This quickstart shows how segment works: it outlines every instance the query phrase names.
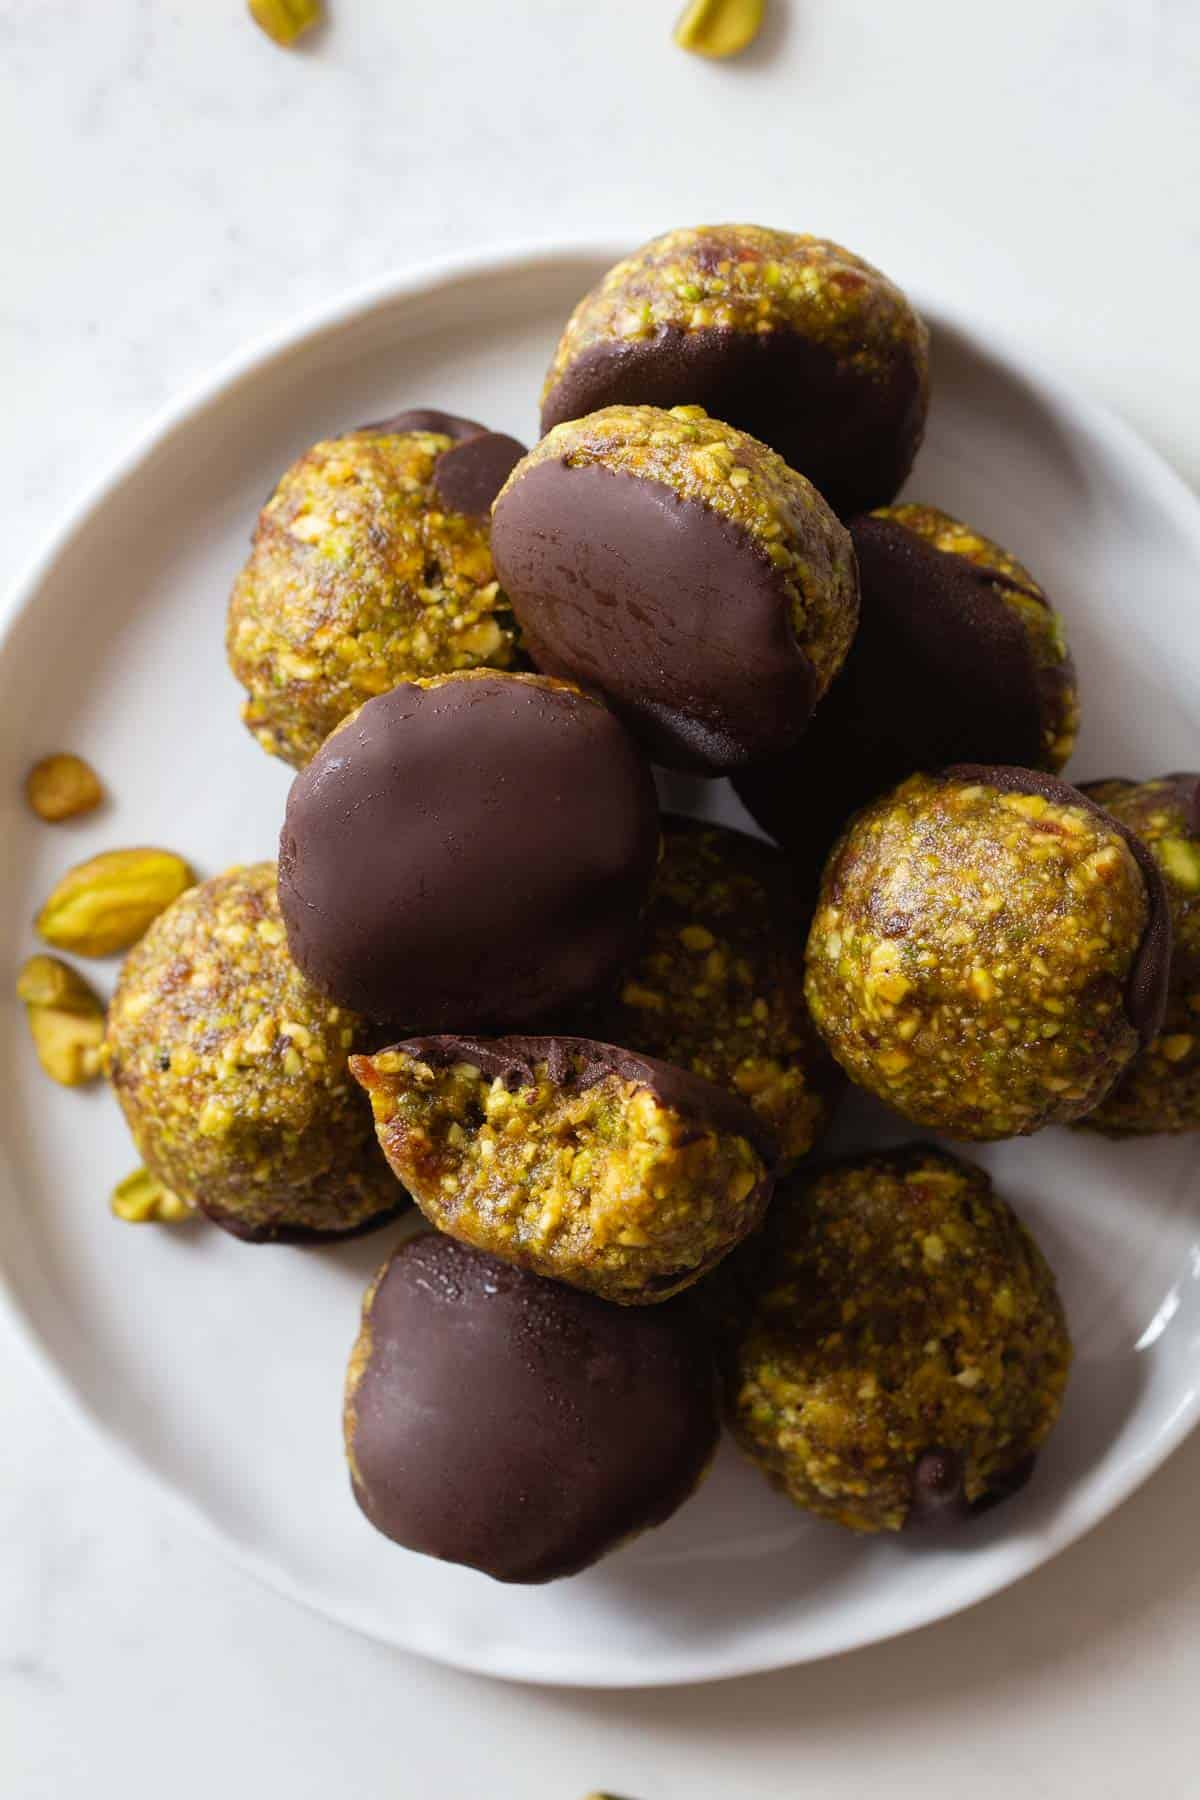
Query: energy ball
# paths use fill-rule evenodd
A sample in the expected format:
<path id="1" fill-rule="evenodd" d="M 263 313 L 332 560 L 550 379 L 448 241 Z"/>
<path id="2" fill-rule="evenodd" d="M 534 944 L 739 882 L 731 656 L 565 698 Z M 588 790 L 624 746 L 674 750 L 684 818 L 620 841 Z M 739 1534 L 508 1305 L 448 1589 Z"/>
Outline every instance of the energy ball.
<path id="1" fill-rule="evenodd" d="M 714 1455 L 719 1427 L 716 1382 L 708 1343 L 682 1302 L 641 1310 L 621 1309 L 509 1266 L 449 1238 L 427 1233 L 406 1243 L 386 1265 L 367 1294 L 346 1385 L 345 1442 L 355 1498 L 369 1521 L 383 1534 L 411 1550 L 477 1569 L 502 1582 L 539 1583 L 577 1573 L 636 1534 L 664 1522 L 695 1490 Z"/>
<path id="2" fill-rule="evenodd" d="M 1162 874 L 1172 914 L 1173 942 L 1166 1012 L 1160 1033 L 1142 1050 L 1100 1106 L 1080 1123 L 1113 1136 L 1167 1132 L 1176 1133 L 1200 1129 L 1200 774 L 1178 773 L 1140 783 L 1118 780 L 1087 784 L 1084 791 L 1149 848 Z"/>
<path id="3" fill-rule="evenodd" d="M 718 774 L 794 744 L 843 661 L 858 623 L 858 586 L 850 538 L 816 490 L 764 444 L 692 407 L 616 406 L 557 426 L 518 464 L 495 503 L 491 540 L 497 567 L 537 666 L 600 691 L 660 763 L 704 774 Z"/>
<path id="4" fill-rule="evenodd" d="M 697 404 L 768 443 L 810 480 L 842 516 L 892 501 L 910 469 L 924 432 L 928 400 L 928 331 L 901 291 L 870 264 L 829 240 L 746 225 L 724 225 L 669 231 L 614 267 L 577 306 L 558 346 L 543 389 L 542 430 L 614 403 Z"/>
<path id="5" fill-rule="evenodd" d="M 357 1234 L 385 1221 L 405 1199 L 374 1142 L 371 1117 L 347 1070 L 347 1057 L 369 1045 L 363 1020 L 319 996 L 300 975 L 287 952 L 272 863 L 231 870 L 188 890 L 160 915 L 125 960 L 107 1018 L 107 1071 L 144 1164 L 161 1183 L 242 1239 L 300 1241 Z"/>
<path id="6" fill-rule="evenodd" d="M 519 1266 L 628 1306 L 664 1300 L 701 1277 L 760 1222 L 772 1191 L 776 1149 L 753 1111 L 731 1093 L 683 1070 L 592 1040 L 564 1037 L 505 1038 L 490 1042 L 446 1036 L 410 1040 L 371 1057 L 352 1058 L 351 1071 L 370 1095 L 381 1146 L 396 1175 L 437 1229 Z"/>
<path id="7" fill-rule="evenodd" d="M 1170 952 L 1170 923 L 1163 883 L 1151 856 L 1129 832 L 1069 785 L 1038 772 L 962 764 L 937 776 L 918 774 L 857 816 L 829 861 L 807 948 L 807 995 L 813 1018 L 845 1072 L 908 1119 L 958 1138 L 996 1140 L 1071 1121 L 1092 1110 L 1161 1025 Z"/>
<path id="8" fill-rule="evenodd" d="M 1030 572 L 999 545 L 937 508 L 904 504 L 852 520 L 849 526 L 859 568 L 861 611 L 859 629 L 844 666 L 797 748 L 735 776 L 738 794 L 758 823 L 790 851 L 801 857 L 813 887 L 825 855 L 852 812 L 918 770 L 936 770 L 964 760 L 1060 771 L 1071 754 L 1080 718 L 1075 673 L 1060 619 Z"/>
<path id="9" fill-rule="evenodd" d="M 636 951 L 611 1002 L 602 1011 L 597 1035 L 684 1068 L 739 1094 L 775 1134 L 784 1168 L 809 1152 L 827 1123 L 842 1082 L 809 1018 L 804 992 L 804 943 L 807 921 L 793 890 L 788 862 L 769 845 L 739 832 L 694 819 L 667 816 L 663 821 L 663 848 Z"/>
<path id="10" fill-rule="evenodd" d="M 585 997 L 614 971 L 632 947 L 659 849 L 657 802 L 650 769 L 612 713 L 568 684 L 534 676 L 474 671 L 399 686 L 367 703 L 338 729 L 292 785 L 280 845 L 280 902 L 293 957 L 310 980 L 334 1001 L 407 1030 L 521 1026 Z"/>
<path id="11" fill-rule="evenodd" d="M 299 768 L 308 762 L 329 732 L 366 699 L 407 680 L 475 666 L 509 667 L 517 657 L 515 626 L 492 564 L 487 527 L 491 502 L 524 449 L 516 440 L 438 411 L 414 411 L 315 445 L 283 477 L 258 519 L 251 556 L 232 588 L 227 627 L 227 653 L 233 673 L 248 693 L 242 719 L 265 750 Z"/>
<path id="12" fill-rule="evenodd" d="M 1022 1486 L 1059 1413 L 1071 1361 L 1070 1336 L 1052 1273 L 1033 1239 L 981 1170 L 931 1147 L 917 1145 L 851 1160 L 781 1189 L 755 1248 L 757 1267 L 719 1341 L 730 1423 L 743 1450 L 796 1505 L 859 1532 L 897 1530 L 943 1513 L 963 1518 Z"/>

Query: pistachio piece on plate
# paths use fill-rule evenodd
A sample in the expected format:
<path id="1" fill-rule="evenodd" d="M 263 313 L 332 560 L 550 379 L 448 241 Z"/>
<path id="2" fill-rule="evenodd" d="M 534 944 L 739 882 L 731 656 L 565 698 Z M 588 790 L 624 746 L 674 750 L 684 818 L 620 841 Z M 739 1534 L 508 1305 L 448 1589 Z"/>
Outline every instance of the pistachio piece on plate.
<path id="1" fill-rule="evenodd" d="M 26 776 L 25 793 L 30 808 L 46 822 L 59 822 L 92 810 L 104 799 L 102 785 L 94 770 L 83 758 L 71 753 L 56 753 L 38 761 Z"/>
<path id="2" fill-rule="evenodd" d="M 38 934 L 53 946 L 87 956 L 104 956 L 131 947 L 165 908 L 196 880 L 187 863 L 174 853 L 152 847 L 104 852 L 71 869 L 57 884 L 35 921 Z"/>
<path id="3" fill-rule="evenodd" d="M 324 15 L 321 0 L 248 0 L 248 9 L 254 21 L 280 47 L 291 47 L 301 36 L 319 23 Z"/>
<path id="4" fill-rule="evenodd" d="M 178 1223 L 191 1221 L 199 1216 L 191 1203 L 177 1195 L 143 1167 L 126 1176 L 113 1191 L 110 1204 L 114 1216 L 131 1223 Z"/>

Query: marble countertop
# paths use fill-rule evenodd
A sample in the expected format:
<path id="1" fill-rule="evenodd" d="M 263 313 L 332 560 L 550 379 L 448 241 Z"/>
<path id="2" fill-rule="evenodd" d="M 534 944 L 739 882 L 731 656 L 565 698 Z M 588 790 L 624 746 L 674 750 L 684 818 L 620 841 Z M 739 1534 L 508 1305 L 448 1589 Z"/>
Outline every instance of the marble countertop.
<path id="1" fill-rule="evenodd" d="M 1005 8 L 963 7 L 961 0 L 772 0 L 770 28 L 741 65 L 712 68 L 671 48 L 672 0 L 492 0 L 397 7 L 384 0 L 329 0 L 334 20 L 301 54 L 282 55 L 246 23 L 241 1 L 117 0 L 84 9 L 65 0 L 0 0 L 0 202 L 7 253 L 0 302 L 5 520 L 0 579 L 10 580 L 62 509 L 157 408 L 231 351 L 343 288 L 443 250 L 563 235 L 632 242 L 667 224 L 746 215 L 838 236 L 906 282 L 1003 327 L 1121 412 L 1200 486 L 1200 364 L 1194 338 L 1200 287 L 1200 17 L 1193 0 L 1009 0 Z M 571 1799 L 600 1786 L 648 1800 L 927 1795 L 935 1782 L 990 1797 L 1186 1791 L 1200 1675 L 1200 1571 L 1192 1551 L 1200 1442 L 1195 1439 L 1116 1516 L 1035 1578 L 952 1622 L 833 1663 L 713 1688 L 627 1695 L 499 1687 L 380 1650 L 262 1591 L 163 1516 L 156 1501 L 57 1414 L 40 1379 L 0 1332 L 0 1792 L 20 1800 L 262 1793 Z"/>

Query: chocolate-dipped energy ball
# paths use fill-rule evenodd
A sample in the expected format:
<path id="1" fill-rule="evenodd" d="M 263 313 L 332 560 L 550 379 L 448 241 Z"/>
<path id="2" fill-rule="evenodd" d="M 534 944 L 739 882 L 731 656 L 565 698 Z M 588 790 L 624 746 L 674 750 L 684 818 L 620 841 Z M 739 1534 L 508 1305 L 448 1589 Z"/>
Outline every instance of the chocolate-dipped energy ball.
<path id="1" fill-rule="evenodd" d="M 369 702 L 337 730 L 292 785 L 280 845 L 280 899 L 293 957 L 310 979 L 335 1001 L 409 1029 L 501 1027 L 529 1022 L 584 997 L 619 964 L 633 943 L 658 851 L 657 804 L 649 768 L 615 717 L 601 703 L 568 685 L 541 677 L 475 671 L 399 686 Z"/>
<path id="2" fill-rule="evenodd" d="M 1152 853 L 1163 877 L 1172 915 L 1173 943 L 1166 1012 L 1160 1032 L 1139 1054 L 1100 1106 L 1080 1123 L 1114 1136 L 1200 1130 L 1200 774 L 1178 773 L 1140 783 L 1116 780 L 1087 784 L 1084 791 L 1138 837 Z"/>
<path id="3" fill-rule="evenodd" d="M 730 1423 L 744 1451 L 796 1505 L 858 1531 L 896 1530 L 942 1513 L 964 1517 L 1021 1486 L 1059 1413 L 1071 1359 L 1070 1339 L 1054 1278 L 1035 1242 L 980 1169 L 933 1148 L 918 1145 L 854 1159 L 782 1187 L 754 1250 L 755 1274 L 741 1285 L 738 1308 L 726 1314 L 719 1345 Z"/>
<path id="4" fill-rule="evenodd" d="M 108 1016 L 105 1055 L 109 1076 L 140 1154 L 152 1176 L 238 1237 L 254 1241 L 329 1238 L 360 1232 L 389 1217 L 405 1199 L 374 1142 L 370 1114 L 348 1073 L 347 1056 L 369 1044 L 363 1020 L 319 996 L 298 972 L 288 953 L 278 906 L 274 865 L 265 863 L 233 870 L 190 889 L 158 918 L 124 962 Z"/>
<path id="5" fill-rule="evenodd" d="M 403 681 L 476 666 L 509 667 L 516 658 L 516 630 L 491 560 L 487 521 L 492 501 L 523 448 L 516 440 L 438 411 L 414 411 L 315 445 L 283 477 L 259 517 L 249 560 L 234 584 L 226 629 L 230 667 L 247 692 L 242 718 L 264 749 L 301 768 L 333 728 L 364 700 Z"/>
<path id="6" fill-rule="evenodd" d="M 697 1280 L 760 1222 L 772 1191 L 775 1148 L 754 1112 L 735 1096 L 693 1074 L 607 1044 L 571 1037 L 511 1038 L 490 1041 L 444 1036 L 410 1040 L 371 1057 L 353 1058 L 351 1070 L 371 1096 L 380 1143 L 396 1175 L 438 1229 L 513 1263 L 625 1305 L 664 1300 Z"/>
<path id="7" fill-rule="evenodd" d="M 1161 1023 L 1170 950 L 1170 923 L 1162 881 L 1148 852 L 1122 827 L 1066 783 L 1031 771 L 963 764 L 935 776 L 919 774 L 857 816 L 829 861 L 808 944 L 807 996 L 815 1022 L 848 1074 L 909 1119 L 960 1138 L 993 1140 L 1077 1119 L 1094 1107 Z"/>
<path id="8" fill-rule="evenodd" d="M 852 812 L 917 770 L 934 770 L 966 760 L 1060 771 L 1070 755 L 1078 726 L 1078 698 L 1073 665 L 1059 618 L 1029 571 L 1000 546 L 942 511 L 905 504 L 850 521 L 859 572 L 861 605 L 859 629 L 842 670 L 797 748 L 736 775 L 738 793 L 755 819 L 817 876 L 828 849 Z"/>
<path id="9" fill-rule="evenodd" d="M 495 562 L 538 667 L 600 690 L 661 763 L 715 775 L 794 744 L 846 656 L 858 619 L 857 579 L 849 537 L 815 489 L 762 443 L 692 407 L 613 406 L 554 428 L 515 469 L 494 505 L 492 539 Z"/>
<path id="10" fill-rule="evenodd" d="M 536 1584 L 576 1573 L 639 1532 L 664 1522 L 694 1491 L 717 1448 L 718 1412 L 711 1351 L 683 1302 L 648 1310 L 619 1309 L 493 1259 L 452 1239 L 428 1233 L 406 1243 L 379 1274 L 364 1302 L 361 1331 L 351 1357 L 346 1388 L 345 1439 L 355 1498 L 374 1527 L 410 1550 L 473 1567 L 501 1581 Z"/>
<path id="11" fill-rule="evenodd" d="M 868 263 L 829 240 L 743 224 L 669 231 L 614 267 L 575 309 L 556 351 L 543 390 L 542 431 L 613 403 L 697 404 L 768 443 L 811 481 L 843 516 L 891 501 L 908 473 L 923 435 L 928 399 L 928 331 L 901 291 Z"/>
<path id="12" fill-rule="evenodd" d="M 774 848 L 745 834 L 695 819 L 672 817 L 663 819 L 663 848 L 637 948 L 610 1003 L 601 1012 L 597 1035 L 689 1070 L 738 1093 L 775 1133 L 783 1168 L 809 1152 L 827 1122 L 842 1081 L 810 1019 L 804 995 L 804 941 L 808 922 L 796 899 L 787 862 Z"/>

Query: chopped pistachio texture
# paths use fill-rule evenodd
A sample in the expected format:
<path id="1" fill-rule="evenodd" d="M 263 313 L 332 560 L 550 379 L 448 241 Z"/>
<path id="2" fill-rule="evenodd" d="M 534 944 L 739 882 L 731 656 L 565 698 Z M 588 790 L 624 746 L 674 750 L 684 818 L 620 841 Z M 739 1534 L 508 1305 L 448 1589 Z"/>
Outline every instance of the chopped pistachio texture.
<path id="1" fill-rule="evenodd" d="M 917 775 L 857 815 L 829 861 L 808 944 L 807 996 L 814 1021 L 849 1075 L 909 1119 L 956 1137 L 987 1139 L 1017 1135 L 1078 1118 L 1097 1104 L 1137 1049 L 1137 1034 L 1127 1014 L 1124 993 L 1149 915 L 1144 879 L 1125 840 L 1090 810 L 956 780 Z"/>
<path id="2" fill-rule="evenodd" d="M 1163 875 L 1171 910 L 1174 936 L 1166 1015 L 1161 1033 L 1137 1057 L 1115 1087 L 1082 1124 L 1114 1136 L 1200 1130 L 1200 839 L 1195 830 L 1192 798 L 1194 777 L 1164 777 L 1139 784 L 1117 782 L 1089 785 L 1089 796 L 1108 810 L 1148 845 Z"/>
<path id="3" fill-rule="evenodd" d="M 1071 1345 L 1054 1278 L 1035 1242 L 980 1170 L 935 1149 L 919 1146 L 850 1161 L 780 1192 L 754 1249 L 758 1272 L 725 1320 L 720 1345 L 730 1421 L 743 1450 L 796 1505 L 862 1533 L 900 1529 L 908 1520 L 917 1460 L 934 1448 L 963 1455 L 965 1499 L 976 1502 L 1042 1444 L 1059 1414 L 1071 1360 Z"/>
<path id="4" fill-rule="evenodd" d="M 260 515 L 249 560 L 238 577 L 231 594 L 226 639 L 230 667 L 247 692 L 242 719 L 265 750 L 298 767 L 305 765 L 335 726 L 366 700 L 406 680 L 477 667 L 510 668 L 517 657 L 515 626 L 493 567 L 486 522 L 445 510 L 434 487 L 435 462 L 453 440 L 435 432 L 390 433 L 362 430 L 316 444 L 286 473 Z"/>
<path id="5" fill-rule="evenodd" d="M 370 1114 L 348 1072 L 347 1057 L 364 1044 L 364 1022 L 316 994 L 290 960 L 278 906 L 273 863 L 234 869 L 191 890 L 160 918 L 124 963 L 109 1013 L 106 1058 L 108 1073 L 148 1172 L 180 1196 L 256 1235 L 280 1229 L 350 1230 L 397 1204 L 397 1187 L 374 1143 Z"/>
<path id="6" fill-rule="evenodd" d="M 757 1223 L 766 1195 L 764 1162 L 747 1140 L 681 1117 L 645 1087 L 612 1073 L 585 1087 L 557 1085 L 541 1064 L 532 1083 L 514 1088 L 465 1062 L 435 1069 L 399 1047 L 354 1062 L 355 1073 L 370 1093 L 381 1145 L 394 1171 L 435 1226 L 481 1250 L 622 1304 L 660 1301 L 691 1284 Z"/>

